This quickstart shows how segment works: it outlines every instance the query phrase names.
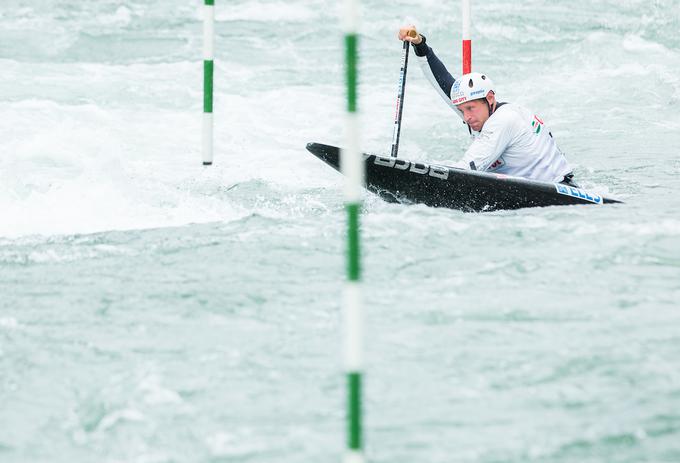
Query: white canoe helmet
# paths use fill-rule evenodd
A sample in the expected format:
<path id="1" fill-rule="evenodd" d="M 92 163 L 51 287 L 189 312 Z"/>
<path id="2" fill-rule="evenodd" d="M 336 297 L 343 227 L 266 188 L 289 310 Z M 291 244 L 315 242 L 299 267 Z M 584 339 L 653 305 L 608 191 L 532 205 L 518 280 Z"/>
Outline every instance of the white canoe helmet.
<path id="1" fill-rule="evenodd" d="M 475 72 L 463 75 L 460 79 L 455 81 L 451 89 L 450 97 L 453 104 L 456 105 L 473 100 L 486 98 L 486 97 L 491 90 L 495 93 L 495 87 L 490 78 L 483 74 Z"/>

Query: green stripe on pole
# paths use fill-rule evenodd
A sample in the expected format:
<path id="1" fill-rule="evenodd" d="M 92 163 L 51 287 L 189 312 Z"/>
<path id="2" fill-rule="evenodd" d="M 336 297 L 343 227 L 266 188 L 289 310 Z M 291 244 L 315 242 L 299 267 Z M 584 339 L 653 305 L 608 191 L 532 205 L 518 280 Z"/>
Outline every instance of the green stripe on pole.
<path id="1" fill-rule="evenodd" d="M 348 447 L 353 450 L 358 450 L 362 448 L 361 410 L 361 385 L 362 379 L 360 373 L 350 373 L 347 375 L 349 395 L 348 400 L 348 410 L 349 414 L 348 427 Z"/>
<path id="2" fill-rule="evenodd" d="M 204 60 L 204 113 L 213 113 L 213 82 L 214 64 L 212 60 Z"/>
<path id="3" fill-rule="evenodd" d="M 359 281 L 361 271 L 360 264 L 360 248 L 359 223 L 360 205 L 355 203 L 348 203 L 346 207 L 348 215 L 348 245 L 347 276 L 349 281 Z"/>
<path id="4" fill-rule="evenodd" d="M 214 0 L 205 0 L 205 5 L 214 5 Z"/>
<path id="5" fill-rule="evenodd" d="M 358 38 L 356 34 L 348 34 L 345 36 L 346 64 L 347 95 L 348 111 L 351 112 L 356 112 L 357 106 L 357 80 L 358 42 Z"/>

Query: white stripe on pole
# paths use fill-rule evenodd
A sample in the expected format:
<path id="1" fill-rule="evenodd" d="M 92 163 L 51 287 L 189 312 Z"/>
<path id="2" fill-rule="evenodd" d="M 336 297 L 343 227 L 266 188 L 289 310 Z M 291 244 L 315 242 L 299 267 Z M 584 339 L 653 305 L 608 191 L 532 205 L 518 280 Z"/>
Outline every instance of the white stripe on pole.
<path id="1" fill-rule="evenodd" d="M 360 371 L 363 366 L 363 324 L 361 310 L 361 290 L 359 282 L 346 282 L 344 289 L 344 299 L 343 303 L 344 313 L 345 341 L 344 345 L 345 349 L 344 355 L 345 366 L 347 371 Z"/>
<path id="2" fill-rule="evenodd" d="M 345 128 L 345 132 L 346 147 L 341 154 L 340 161 L 341 171 L 346 177 L 344 184 L 344 189 L 345 201 L 349 203 L 353 203 L 361 201 L 363 197 L 363 191 L 362 187 L 364 183 L 363 157 L 360 152 L 359 143 L 359 126 L 358 113 L 346 113 Z"/>
<path id="3" fill-rule="evenodd" d="M 355 451 L 349 451 L 345 453 L 344 459 L 344 463 L 362 463 L 364 462 L 364 458 L 362 453 Z"/>
<path id="4" fill-rule="evenodd" d="M 344 0 L 343 4 L 342 25 L 343 31 L 346 33 L 357 33 L 359 26 L 359 11 L 358 0 Z"/>
<path id="5" fill-rule="evenodd" d="M 463 40 L 471 40 L 471 0 L 462 0 L 462 9 L 463 31 Z"/>
<path id="6" fill-rule="evenodd" d="M 213 144 L 213 132 L 214 122 L 213 113 L 209 113 L 203 112 L 202 133 L 203 159 L 204 164 L 212 162 Z"/>
<path id="7" fill-rule="evenodd" d="M 214 60 L 214 5 L 204 5 L 203 15 L 204 17 L 203 54 L 203 60 Z"/>

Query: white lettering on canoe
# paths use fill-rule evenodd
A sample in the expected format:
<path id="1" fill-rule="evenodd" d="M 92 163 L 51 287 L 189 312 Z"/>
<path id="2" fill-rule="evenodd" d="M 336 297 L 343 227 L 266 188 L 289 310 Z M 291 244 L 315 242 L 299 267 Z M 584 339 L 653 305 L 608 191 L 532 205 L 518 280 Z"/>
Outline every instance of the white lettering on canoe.
<path id="1" fill-rule="evenodd" d="M 449 174 L 449 170 L 446 166 L 431 165 L 420 162 L 413 162 L 398 158 L 376 156 L 374 162 L 377 165 L 402 170 L 409 170 L 412 172 L 423 175 L 429 175 L 444 180 L 448 179 Z"/>

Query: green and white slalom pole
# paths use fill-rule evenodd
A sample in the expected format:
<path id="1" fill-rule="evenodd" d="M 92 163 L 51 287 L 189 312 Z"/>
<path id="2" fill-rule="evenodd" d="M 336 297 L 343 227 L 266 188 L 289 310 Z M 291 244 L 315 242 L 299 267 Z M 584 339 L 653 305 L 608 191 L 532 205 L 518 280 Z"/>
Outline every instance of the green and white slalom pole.
<path id="1" fill-rule="evenodd" d="M 203 102 L 202 145 L 202 157 L 203 165 L 211 165 L 213 160 L 213 86 L 214 64 L 214 0 L 204 0 L 203 13 L 204 20 L 203 41 L 203 67 L 204 71 L 203 94 L 204 95 Z"/>
<path id="2" fill-rule="evenodd" d="M 348 219 L 347 242 L 347 278 L 345 283 L 343 303 L 344 325 L 344 358 L 346 371 L 347 389 L 347 445 L 344 463 L 360 463 L 364 462 L 363 451 L 362 424 L 362 380 L 363 356 L 362 341 L 363 323 L 361 307 L 361 292 L 360 241 L 359 218 L 363 192 L 364 174 L 363 157 L 359 148 L 359 126 L 357 106 L 357 79 L 359 7 L 358 0 L 344 0 L 343 23 L 345 35 L 346 77 L 347 104 L 345 149 L 342 150 L 340 158 L 341 170 L 345 177 L 345 205 Z"/>

